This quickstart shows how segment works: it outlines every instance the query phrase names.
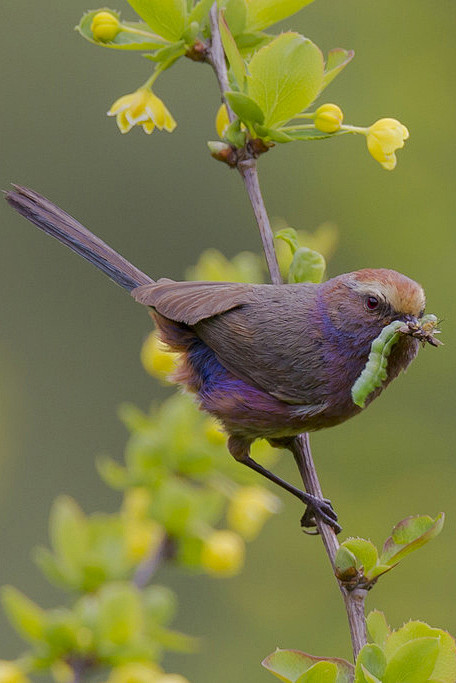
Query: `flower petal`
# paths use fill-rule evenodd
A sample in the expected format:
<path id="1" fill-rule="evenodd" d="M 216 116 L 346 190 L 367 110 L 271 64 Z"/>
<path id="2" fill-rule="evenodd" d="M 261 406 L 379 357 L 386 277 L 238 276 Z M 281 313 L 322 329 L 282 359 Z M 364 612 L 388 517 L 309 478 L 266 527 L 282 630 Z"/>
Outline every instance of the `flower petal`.
<path id="1" fill-rule="evenodd" d="M 155 125 L 153 121 L 149 120 L 142 124 L 142 127 L 145 133 L 147 134 L 151 134 L 155 128 Z"/>

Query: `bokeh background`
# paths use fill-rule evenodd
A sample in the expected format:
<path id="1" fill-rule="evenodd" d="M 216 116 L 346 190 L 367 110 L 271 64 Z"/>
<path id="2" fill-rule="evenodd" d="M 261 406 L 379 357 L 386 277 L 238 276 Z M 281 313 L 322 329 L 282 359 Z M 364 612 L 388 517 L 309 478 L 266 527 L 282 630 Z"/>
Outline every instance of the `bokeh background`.
<path id="1" fill-rule="evenodd" d="M 297 228 L 312 229 L 327 219 L 338 224 L 342 241 L 330 265 L 330 275 L 367 266 L 395 268 L 422 282 L 428 295 L 428 310 L 444 318 L 444 348 L 424 350 L 413 366 L 364 415 L 338 428 L 313 436 L 312 443 L 325 493 L 335 502 L 346 535 L 361 535 L 381 544 L 395 522 L 410 514 L 447 512 L 445 531 L 439 538 L 382 580 L 369 597 L 368 606 L 384 610 L 393 626 L 415 617 L 456 632 L 455 374 L 456 366 L 455 228 L 456 8 L 455 0 L 366 0 L 318 0 L 286 24 L 312 38 L 325 52 L 336 45 L 356 50 L 356 58 L 324 94 L 343 108 L 347 122 L 366 125 L 383 116 L 397 116 L 412 132 L 394 173 L 385 172 L 367 153 L 363 138 L 344 137 L 328 141 L 280 146 L 260 160 L 261 178 L 271 217 L 281 217 Z M 205 142 L 214 137 L 213 119 L 220 100 L 210 69 L 183 60 L 160 80 L 156 88 L 180 124 L 173 135 L 155 133 L 148 138 L 138 129 L 123 137 L 105 113 L 115 98 L 138 87 L 147 77 L 151 68 L 138 54 L 103 50 L 84 42 L 73 30 L 88 1 L 2 0 L 0 8 L 1 97 L 0 102 L 0 186 L 5 189 L 11 181 L 27 184 L 53 199 L 152 275 L 179 278 L 208 245 L 230 256 L 243 249 L 260 250 L 252 214 L 237 174 L 210 159 Z M 75 497 L 87 511 L 116 509 L 120 499 L 99 480 L 93 457 L 103 451 L 121 459 L 126 433 L 116 414 L 119 403 L 129 400 L 144 408 L 167 393 L 141 369 L 139 348 L 150 327 L 148 316 L 102 275 L 27 224 L 2 204 L 0 246 L 0 584 L 12 583 L 45 606 L 57 605 L 63 597 L 45 582 L 31 560 L 32 548 L 47 541 L 47 519 L 52 500 L 63 491 Z M 320 655 L 350 656 L 350 646 L 343 607 L 319 540 L 303 536 L 299 528 L 300 508 L 294 500 L 284 499 L 283 510 L 249 548 L 247 566 L 241 577 L 220 581 L 164 569 L 158 579 L 175 587 L 181 601 L 176 627 L 204 637 L 202 653 L 167 657 L 166 669 L 183 672 L 193 683 L 272 680 L 258 662 L 277 646 L 299 648 Z M 15 656 L 22 645 L 0 616 L 0 657 Z M 283 458 L 277 469 L 284 477 L 294 477 L 291 459 Z M 116 0 L 113 7 L 133 16 L 125 0 Z"/>

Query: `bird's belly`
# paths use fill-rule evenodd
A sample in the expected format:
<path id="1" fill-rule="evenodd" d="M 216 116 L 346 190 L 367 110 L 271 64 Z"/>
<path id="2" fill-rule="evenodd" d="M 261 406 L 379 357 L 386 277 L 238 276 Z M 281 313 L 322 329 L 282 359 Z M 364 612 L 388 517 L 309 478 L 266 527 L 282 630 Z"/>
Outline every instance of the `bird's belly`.
<path id="1" fill-rule="evenodd" d="M 200 407 L 220 420 L 229 434 L 252 438 L 276 438 L 294 436 L 305 431 L 313 431 L 339 424 L 358 412 L 358 408 L 351 403 L 347 406 L 345 401 L 338 407 L 333 404 L 330 411 L 326 404 L 314 406 L 287 403 L 236 377 L 222 365 L 210 348 L 196 338 L 191 348 L 183 354 L 180 366 L 175 374 L 175 380 L 196 394 Z"/>

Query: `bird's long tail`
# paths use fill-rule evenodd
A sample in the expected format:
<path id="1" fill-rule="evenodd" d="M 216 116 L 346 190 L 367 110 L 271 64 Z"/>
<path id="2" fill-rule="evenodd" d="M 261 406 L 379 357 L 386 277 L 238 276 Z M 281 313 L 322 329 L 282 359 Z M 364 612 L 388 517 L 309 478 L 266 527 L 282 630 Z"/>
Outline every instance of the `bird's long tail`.
<path id="1" fill-rule="evenodd" d="M 14 185 L 14 189 L 6 193 L 6 199 L 10 205 L 26 218 L 46 233 L 52 236 L 89 261 L 106 274 L 115 282 L 129 291 L 141 285 L 151 283 L 152 279 L 134 266 L 64 211 L 39 194 L 29 189 Z"/>

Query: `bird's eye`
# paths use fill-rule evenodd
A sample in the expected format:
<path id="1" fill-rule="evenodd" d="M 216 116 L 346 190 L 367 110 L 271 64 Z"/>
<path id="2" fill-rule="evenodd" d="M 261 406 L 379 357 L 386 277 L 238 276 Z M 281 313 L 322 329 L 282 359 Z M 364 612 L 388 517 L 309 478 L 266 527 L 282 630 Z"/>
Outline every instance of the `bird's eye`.
<path id="1" fill-rule="evenodd" d="M 366 306 L 368 310 L 373 311 L 377 309 L 379 305 L 379 301 L 377 297 L 373 296 L 369 296 L 366 300 Z"/>

